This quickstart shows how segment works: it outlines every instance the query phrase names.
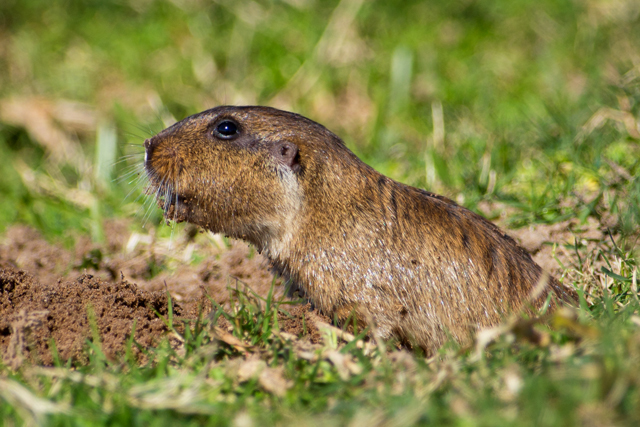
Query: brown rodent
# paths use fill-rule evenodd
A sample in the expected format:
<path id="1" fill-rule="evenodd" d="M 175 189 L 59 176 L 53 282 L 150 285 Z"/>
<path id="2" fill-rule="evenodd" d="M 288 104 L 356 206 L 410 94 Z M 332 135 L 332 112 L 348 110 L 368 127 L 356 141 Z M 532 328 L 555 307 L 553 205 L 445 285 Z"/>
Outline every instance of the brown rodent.
<path id="1" fill-rule="evenodd" d="M 537 297 L 530 294 L 544 275 L 528 254 L 496 226 L 480 216 L 446 198 L 402 184 L 380 174 L 357 158 L 338 137 L 321 125 L 299 115 L 265 107 L 243 107 L 221 106 L 189 117 L 145 141 L 145 168 L 153 191 L 164 209 L 166 219 L 191 222 L 213 232 L 248 241 L 270 260 L 275 270 L 302 290 L 318 309 L 342 322 L 354 315 L 360 324 L 374 324 L 376 332 L 384 338 L 394 337 L 433 353 L 450 335 L 463 344 L 475 329 L 496 324 L 510 312 L 522 310 L 531 314 L 543 305 L 552 290 L 560 300 L 573 300 L 576 294 L 551 278 Z"/>

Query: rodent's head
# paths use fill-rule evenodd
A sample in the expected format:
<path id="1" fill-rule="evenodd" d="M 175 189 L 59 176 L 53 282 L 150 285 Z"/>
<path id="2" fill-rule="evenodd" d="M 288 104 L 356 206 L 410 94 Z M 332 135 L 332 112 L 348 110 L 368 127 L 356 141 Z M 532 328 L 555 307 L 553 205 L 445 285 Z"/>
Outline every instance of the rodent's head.
<path id="1" fill-rule="evenodd" d="M 312 178 L 328 164 L 340 163 L 345 158 L 338 153 L 344 150 L 347 158 L 353 155 L 336 136 L 320 125 L 299 115 L 265 107 L 238 107 L 222 106 L 188 117 L 145 141 L 145 169 L 150 181 L 148 192 L 155 195 L 168 220 L 192 222 L 214 232 L 219 232 L 254 243 L 259 248 L 265 248 L 268 244 L 265 239 L 275 238 L 281 240 L 296 227 L 296 222 L 307 195 L 305 189 L 318 179 Z"/>

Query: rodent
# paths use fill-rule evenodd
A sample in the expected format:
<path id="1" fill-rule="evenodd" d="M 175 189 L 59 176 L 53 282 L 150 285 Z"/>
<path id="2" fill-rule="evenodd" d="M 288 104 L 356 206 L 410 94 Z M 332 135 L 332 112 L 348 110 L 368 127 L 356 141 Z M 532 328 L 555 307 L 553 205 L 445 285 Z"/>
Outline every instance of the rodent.
<path id="1" fill-rule="evenodd" d="M 268 258 L 276 271 L 304 292 L 305 296 L 322 312 L 341 322 L 351 321 L 354 314 L 359 325 L 374 324 L 378 335 L 420 347 L 431 355 L 450 336 L 466 344 L 475 329 L 494 325 L 516 310 L 532 314 L 544 304 L 551 291 L 550 310 L 560 301 L 576 301 L 576 293 L 547 275 L 517 243 L 488 220 L 442 196 L 397 182 L 370 168 L 348 149 L 342 140 L 320 124 L 296 114 L 267 107 L 221 106 L 190 116 L 145 141 L 145 165 L 150 191 L 154 193 L 168 220 L 191 222 L 211 231 L 249 242 Z M 541 279 L 547 282 L 537 296 L 530 295 Z"/>

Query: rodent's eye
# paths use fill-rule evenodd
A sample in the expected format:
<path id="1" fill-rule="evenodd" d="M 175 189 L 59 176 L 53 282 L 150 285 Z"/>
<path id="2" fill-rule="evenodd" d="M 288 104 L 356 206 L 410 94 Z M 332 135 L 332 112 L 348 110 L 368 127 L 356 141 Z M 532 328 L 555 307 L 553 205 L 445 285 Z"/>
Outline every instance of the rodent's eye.
<path id="1" fill-rule="evenodd" d="M 225 139 L 230 139 L 234 137 L 238 133 L 238 129 L 237 125 L 233 122 L 228 120 L 225 120 L 217 125 L 214 131 L 214 134 L 219 137 Z"/>

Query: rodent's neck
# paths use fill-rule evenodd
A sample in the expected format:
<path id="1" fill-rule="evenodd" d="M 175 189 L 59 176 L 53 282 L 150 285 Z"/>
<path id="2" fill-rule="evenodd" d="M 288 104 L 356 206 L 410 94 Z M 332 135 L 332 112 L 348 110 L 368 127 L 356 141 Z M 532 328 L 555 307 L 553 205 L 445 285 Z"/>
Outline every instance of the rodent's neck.
<path id="1" fill-rule="evenodd" d="M 392 181 L 363 164 L 358 165 L 331 163 L 334 169 L 317 175 L 298 186 L 292 185 L 291 189 L 297 189 L 286 194 L 298 194 L 297 199 L 291 201 L 278 219 L 278 226 L 272 227 L 278 233 L 269 233 L 269 239 L 253 243 L 272 263 L 278 272 L 286 278 L 291 278 L 296 284 L 304 289 L 311 280 L 321 283 L 325 273 L 330 276 L 339 275 L 348 268 L 337 268 L 347 262 L 344 258 L 346 253 L 357 248 L 369 247 L 379 229 L 377 221 L 384 217 L 384 209 L 381 205 L 379 195 L 380 180 L 385 180 L 386 185 L 395 185 Z M 336 165 L 344 166 L 336 169 Z M 318 264 L 322 259 L 322 265 Z"/>
<path id="2" fill-rule="evenodd" d="M 250 239 L 260 252 L 272 260 L 278 259 L 287 260 L 291 255 L 291 251 L 302 223 L 304 207 L 304 192 L 302 187 L 293 173 L 281 175 L 282 192 L 283 196 L 275 210 L 274 216 L 270 218 L 265 218 L 262 227 L 266 232 L 258 233 L 255 239 Z"/>

